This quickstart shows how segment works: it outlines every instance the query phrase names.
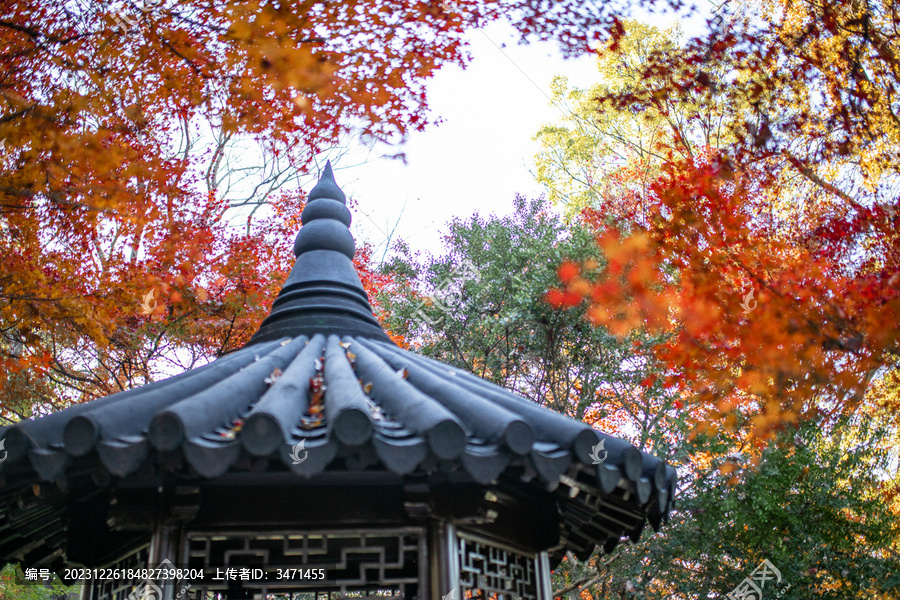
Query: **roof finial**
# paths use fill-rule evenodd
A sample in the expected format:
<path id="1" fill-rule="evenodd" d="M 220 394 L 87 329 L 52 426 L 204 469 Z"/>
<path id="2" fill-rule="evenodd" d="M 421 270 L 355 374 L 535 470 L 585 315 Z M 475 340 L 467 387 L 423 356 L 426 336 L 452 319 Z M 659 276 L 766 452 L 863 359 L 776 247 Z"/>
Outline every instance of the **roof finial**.
<path id="1" fill-rule="evenodd" d="M 293 246 L 297 260 L 269 315 L 251 340 L 250 344 L 291 336 L 322 334 L 350 335 L 390 341 L 375 317 L 352 261 L 355 251 L 354 239 L 349 230 L 351 215 L 346 206 L 346 197 L 335 181 L 330 161 L 326 165 L 318 182 L 308 195 L 308 201 L 301 215 L 303 225 Z"/>
<path id="2" fill-rule="evenodd" d="M 317 184 L 310 192 L 308 196 L 308 201 L 312 201 L 320 198 L 325 198 L 335 200 L 345 204 L 346 200 L 345 195 L 338 186 L 335 180 L 330 160 L 328 160 Z"/>
<path id="3" fill-rule="evenodd" d="M 319 181 L 308 196 L 308 202 L 301 216 L 303 225 L 295 241 L 294 252 L 297 257 L 306 252 L 317 250 L 333 250 L 339 252 L 352 259 L 355 252 L 355 244 L 349 229 L 351 215 L 345 205 L 346 198 L 334 179 L 330 161 L 328 161 Z"/>

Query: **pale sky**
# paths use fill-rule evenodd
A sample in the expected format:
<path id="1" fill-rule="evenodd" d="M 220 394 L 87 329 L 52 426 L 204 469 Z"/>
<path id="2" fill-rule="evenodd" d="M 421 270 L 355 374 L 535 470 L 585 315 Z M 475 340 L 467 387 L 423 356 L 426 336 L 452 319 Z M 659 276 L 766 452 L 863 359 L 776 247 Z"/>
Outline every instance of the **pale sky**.
<path id="1" fill-rule="evenodd" d="M 554 42 L 518 45 L 514 29 L 505 23 L 495 23 L 484 29 L 470 32 L 472 62 L 465 68 L 443 68 L 428 84 L 428 99 L 434 115 L 443 118 L 443 123 L 411 135 L 403 146 L 376 146 L 366 163 L 366 151 L 361 145 L 359 155 L 342 157 L 335 165 L 335 178 L 346 194 L 360 203 L 353 211 L 353 234 L 378 246 L 399 217 L 397 236 L 408 242 L 413 250 L 441 254 L 440 234 L 447 232 L 446 224 L 453 216 L 466 217 L 477 211 L 485 215 L 510 213 L 517 192 L 533 198 L 544 192 L 532 175 L 534 159 L 540 145 L 531 139 L 542 125 L 561 120 L 561 110 L 551 105 L 550 83 L 555 75 L 568 76 L 570 86 L 586 87 L 598 81 L 594 58 L 563 59 Z M 645 19 L 659 26 L 667 26 L 674 17 Z M 403 151 L 406 155 L 407 165 L 398 159 L 378 158 Z"/>
<path id="2" fill-rule="evenodd" d="M 429 82 L 428 93 L 433 114 L 442 118 L 442 123 L 410 136 L 403 146 L 376 146 L 367 164 L 345 167 L 357 161 L 355 156 L 341 157 L 334 174 L 343 191 L 360 203 L 354 212 L 353 234 L 377 245 L 383 241 L 390 225 L 400 218 L 397 234 L 415 250 L 440 253 L 439 234 L 446 231 L 445 224 L 454 216 L 465 217 L 475 212 L 504 214 L 510 211 L 516 192 L 535 197 L 543 191 L 530 172 L 539 145 L 531 139 L 542 124 L 561 119 L 562 113 L 550 105 L 549 84 L 555 74 L 567 75 L 577 85 L 586 85 L 598 79 L 592 57 L 565 61 L 552 43 L 518 46 L 512 27 L 498 23 L 470 33 L 472 61 L 466 68 L 444 68 Z M 404 151 L 408 162 L 378 156 Z"/>

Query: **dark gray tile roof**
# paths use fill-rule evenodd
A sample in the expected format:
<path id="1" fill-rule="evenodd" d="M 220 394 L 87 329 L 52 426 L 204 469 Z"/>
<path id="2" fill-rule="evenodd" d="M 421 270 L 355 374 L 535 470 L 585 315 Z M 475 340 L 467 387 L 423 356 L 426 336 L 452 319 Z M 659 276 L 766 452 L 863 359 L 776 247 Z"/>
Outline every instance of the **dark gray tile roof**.
<path id="1" fill-rule="evenodd" d="M 15 528 L 25 514 L 13 504 L 11 492 L 38 481 L 58 482 L 80 469 L 126 479 L 151 460 L 180 454 L 196 477 L 218 478 L 247 458 L 266 458 L 303 477 L 313 477 L 335 467 L 337 457 L 362 456 L 360 463 L 402 475 L 440 471 L 454 472 L 486 485 L 510 476 L 556 494 L 563 546 L 583 557 L 598 543 L 610 551 L 624 535 L 637 539 L 647 522 L 657 529 L 672 507 L 676 471 L 652 455 L 468 373 L 395 346 L 378 325 L 350 261 L 354 251 L 347 227 L 350 219 L 329 168 L 310 196 L 297 244 L 298 261 L 271 313 L 249 345 L 205 366 L 165 380 L 62 410 L 37 420 L 21 422 L 0 432 L 8 455 L 0 467 L 0 530 Z M 19 534 L 0 542 L 0 558 L 22 557 L 33 540 Z M 602 442 L 604 459 L 596 465 L 594 448 Z"/>

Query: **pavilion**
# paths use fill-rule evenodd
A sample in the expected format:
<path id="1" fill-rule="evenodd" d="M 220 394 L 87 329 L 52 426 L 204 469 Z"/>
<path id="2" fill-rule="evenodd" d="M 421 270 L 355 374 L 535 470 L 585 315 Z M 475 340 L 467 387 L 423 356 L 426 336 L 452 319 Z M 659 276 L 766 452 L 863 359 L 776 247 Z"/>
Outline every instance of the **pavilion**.
<path id="1" fill-rule="evenodd" d="M 270 313 L 245 347 L 183 374 L 0 429 L 7 456 L 0 466 L 0 559 L 71 576 L 73 567 L 104 569 L 82 583 L 82 600 L 208 598 L 207 592 L 231 600 L 309 593 L 309 598 L 363 597 L 458 598 L 551 599 L 550 569 L 569 552 L 583 560 L 599 545 L 608 554 L 624 539 L 638 541 L 647 523 L 658 530 L 673 506 L 676 472 L 660 459 L 578 421 L 545 408 L 468 373 L 394 345 L 377 321 L 352 263 L 355 250 L 348 209 L 329 165 L 310 194 L 294 249 L 297 260 Z M 184 569 L 179 580 L 139 571 L 162 564 Z M 228 568 L 233 577 L 214 578 Z"/>

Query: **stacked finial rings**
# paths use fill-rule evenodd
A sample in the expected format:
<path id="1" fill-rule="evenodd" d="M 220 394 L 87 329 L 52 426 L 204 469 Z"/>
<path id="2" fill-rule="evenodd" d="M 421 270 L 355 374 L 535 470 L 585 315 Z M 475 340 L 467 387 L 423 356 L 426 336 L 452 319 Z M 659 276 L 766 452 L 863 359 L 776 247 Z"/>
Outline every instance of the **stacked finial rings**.
<path id="1" fill-rule="evenodd" d="M 301 216 L 303 226 L 297 236 L 294 247 L 294 252 L 297 257 L 306 252 L 317 250 L 331 250 L 339 252 L 352 259 L 355 253 L 355 242 L 349 230 L 351 215 L 345 204 L 346 199 L 345 195 L 335 182 L 329 160 L 319 181 L 308 196 L 308 202 Z"/>

